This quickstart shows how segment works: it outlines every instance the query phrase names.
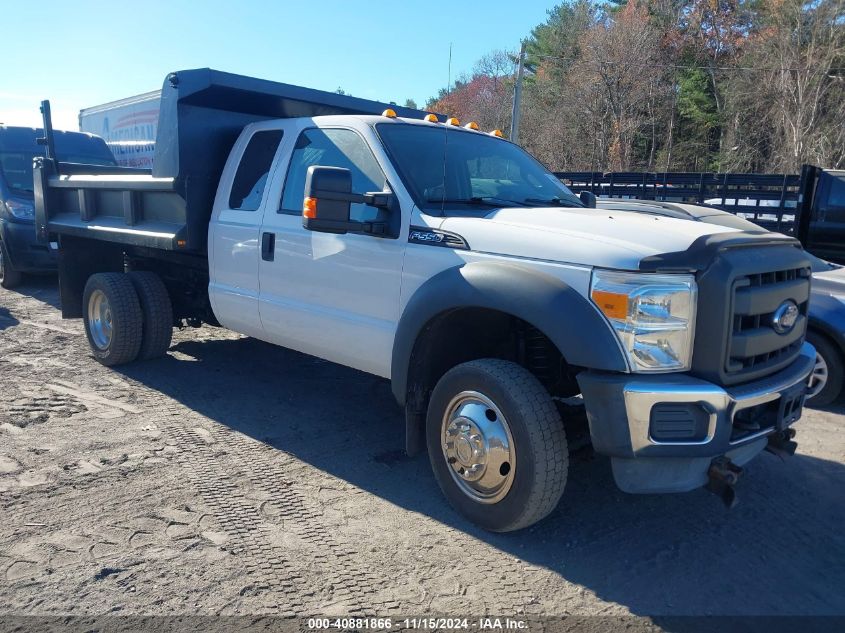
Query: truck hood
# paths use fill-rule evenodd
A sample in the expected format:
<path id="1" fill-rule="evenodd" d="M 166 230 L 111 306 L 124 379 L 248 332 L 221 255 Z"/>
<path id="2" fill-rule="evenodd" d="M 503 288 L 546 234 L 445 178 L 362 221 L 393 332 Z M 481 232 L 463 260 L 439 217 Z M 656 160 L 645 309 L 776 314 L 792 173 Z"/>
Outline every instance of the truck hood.
<path id="1" fill-rule="evenodd" d="M 644 214 L 633 211 L 586 208 L 501 208 L 481 217 L 458 216 L 446 218 L 439 228 L 462 235 L 473 251 L 502 255 L 622 269 L 637 270 L 641 259 L 657 254 L 684 251 L 698 238 L 705 235 L 734 232 L 738 229 L 696 221 Z"/>

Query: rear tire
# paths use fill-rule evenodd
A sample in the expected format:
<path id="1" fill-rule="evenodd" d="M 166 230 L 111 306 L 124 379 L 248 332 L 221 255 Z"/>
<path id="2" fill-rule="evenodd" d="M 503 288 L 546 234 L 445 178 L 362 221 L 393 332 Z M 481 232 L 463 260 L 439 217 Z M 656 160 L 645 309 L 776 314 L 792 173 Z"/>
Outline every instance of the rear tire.
<path id="1" fill-rule="evenodd" d="M 137 359 L 144 360 L 160 357 L 165 355 L 171 344 L 173 327 L 173 315 L 171 301 L 166 288 L 159 276 L 152 272 L 146 271 L 135 271 L 127 273 L 138 296 L 143 316 L 143 329 L 142 340 Z"/>
<path id="2" fill-rule="evenodd" d="M 810 407 L 822 407 L 827 406 L 835 402 L 841 394 L 845 377 L 845 368 L 843 368 L 843 356 L 839 349 L 825 336 L 815 331 L 809 331 L 807 335 L 807 341 L 815 347 L 817 354 L 815 367 L 811 376 L 806 404 Z"/>
<path id="3" fill-rule="evenodd" d="M 96 273 L 87 280 L 83 295 L 83 316 L 86 333 L 94 357 L 103 365 L 112 366 L 128 363 L 136 358 L 141 347 L 143 327 L 142 311 L 138 296 L 128 275 L 120 273 Z"/>
<path id="4" fill-rule="evenodd" d="M 461 364 L 453 368 L 439 380 L 432 394 L 428 410 L 426 429 L 428 451 L 434 474 L 444 494 L 455 509 L 477 525 L 494 532 L 507 532 L 527 527 L 546 517 L 557 505 L 565 487 L 568 468 L 568 451 L 563 422 L 551 397 L 534 375 L 516 363 L 495 359 L 482 359 Z"/>
<path id="5" fill-rule="evenodd" d="M 0 240 L 0 286 L 7 289 L 12 289 L 21 284 L 23 274 L 13 268 L 5 246 L 2 240 Z"/>

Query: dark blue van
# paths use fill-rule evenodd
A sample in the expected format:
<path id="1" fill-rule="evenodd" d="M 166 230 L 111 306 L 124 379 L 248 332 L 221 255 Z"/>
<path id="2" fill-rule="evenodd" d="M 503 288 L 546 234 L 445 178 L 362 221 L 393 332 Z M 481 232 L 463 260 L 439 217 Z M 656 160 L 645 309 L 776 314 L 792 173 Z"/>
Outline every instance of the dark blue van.
<path id="1" fill-rule="evenodd" d="M 55 255 L 47 246 L 37 241 L 34 227 L 33 157 L 45 154 L 45 149 L 36 140 L 44 134 L 41 129 L 0 125 L 0 287 L 11 288 L 21 282 L 22 273 L 48 273 L 56 269 Z M 86 133 L 55 131 L 56 152 L 60 161 L 103 165 L 116 165 L 115 159 L 103 139 Z"/>

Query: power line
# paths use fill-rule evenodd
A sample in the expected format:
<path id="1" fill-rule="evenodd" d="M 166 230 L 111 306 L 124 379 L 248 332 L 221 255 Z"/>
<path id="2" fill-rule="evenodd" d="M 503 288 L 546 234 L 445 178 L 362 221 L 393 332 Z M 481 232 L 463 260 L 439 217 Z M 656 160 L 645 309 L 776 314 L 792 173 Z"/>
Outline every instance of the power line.
<path id="1" fill-rule="evenodd" d="M 783 72 L 798 72 L 808 70 L 808 68 L 800 68 L 735 66 L 715 66 L 672 64 L 662 64 L 658 63 L 650 64 L 640 64 L 629 62 L 603 61 L 586 62 L 583 60 L 579 60 L 580 63 L 591 63 L 597 65 L 623 65 L 646 68 L 698 69 L 701 70 L 738 71 Z M 569 61 L 573 61 L 568 58 L 559 56 L 536 54 L 529 53 L 528 58 L 537 58 Z M 845 67 L 841 68 L 829 68 L 824 72 L 845 72 Z"/>

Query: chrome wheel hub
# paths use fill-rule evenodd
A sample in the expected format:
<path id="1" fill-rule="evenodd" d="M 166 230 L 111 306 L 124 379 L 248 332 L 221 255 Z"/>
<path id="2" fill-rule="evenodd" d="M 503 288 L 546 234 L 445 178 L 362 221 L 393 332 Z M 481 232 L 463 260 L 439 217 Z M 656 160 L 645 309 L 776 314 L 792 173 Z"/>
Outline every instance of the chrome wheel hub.
<path id="1" fill-rule="evenodd" d="M 513 441 L 507 421 L 498 408 L 489 398 L 478 392 L 466 391 L 459 394 L 450 402 L 443 417 L 441 439 L 443 454 L 449 466 L 450 473 L 460 489 L 471 498 L 482 503 L 494 503 L 500 501 L 509 491 L 513 482 L 516 460 Z"/>
<path id="2" fill-rule="evenodd" d="M 90 333 L 92 340 L 98 349 L 103 350 L 107 349 L 111 341 L 113 332 L 112 315 L 109 302 L 105 294 L 99 290 L 95 290 L 90 296 L 88 308 L 88 324 Z"/>
<path id="3" fill-rule="evenodd" d="M 817 353 L 814 368 L 808 380 L 808 387 L 807 398 L 809 399 L 819 394 L 824 388 L 828 380 L 828 367 L 823 357 Z"/>

